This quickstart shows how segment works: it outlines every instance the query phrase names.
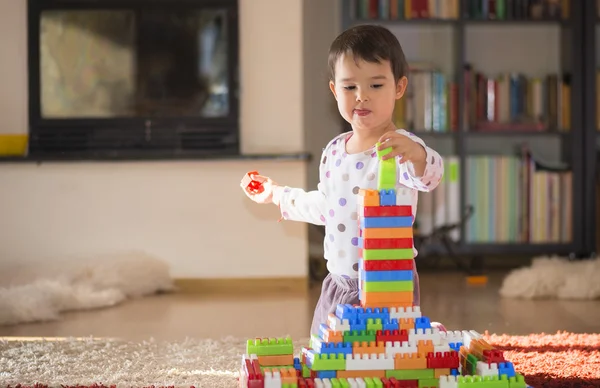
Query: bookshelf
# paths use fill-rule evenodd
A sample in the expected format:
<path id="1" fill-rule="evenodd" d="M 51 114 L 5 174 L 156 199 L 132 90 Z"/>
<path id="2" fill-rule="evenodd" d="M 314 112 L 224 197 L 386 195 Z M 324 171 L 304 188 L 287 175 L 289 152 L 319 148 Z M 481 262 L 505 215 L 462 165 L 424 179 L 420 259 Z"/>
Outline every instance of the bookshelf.
<path id="1" fill-rule="evenodd" d="M 583 206 L 586 210 L 584 214 L 585 218 L 585 229 L 584 246 L 591 252 L 597 254 L 600 250 L 600 198 L 600 160 L 598 156 L 600 149 L 600 111 L 599 107 L 600 101 L 600 0 L 590 0 L 585 2 L 583 26 L 584 30 L 584 50 L 586 54 L 584 62 L 584 79 L 588 81 L 584 85 L 584 129 L 584 143 L 582 151 L 584 158 L 585 173 L 584 182 L 584 193 Z"/>
<path id="2" fill-rule="evenodd" d="M 588 5 L 581 1 L 563 0 L 341 0 L 342 29 L 359 24 L 380 24 L 388 28 L 399 38 L 410 66 L 409 89 L 395 111 L 396 124 L 417 134 L 444 156 L 446 165 L 446 180 L 432 193 L 420 193 L 416 222 L 419 233 L 426 234 L 435 227 L 458 221 L 467 204 L 475 207 L 474 216 L 452 235 L 461 254 L 484 255 L 494 254 L 527 255 L 555 254 L 583 256 L 590 251 L 583 231 L 590 225 L 582 203 L 590 198 L 583 181 L 591 171 L 583 169 L 590 152 L 582 153 L 589 131 L 584 129 L 583 82 L 589 75 L 584 74 L 584 13 Z M 593 144 L 600 143 L 600 131 L 597 131 Z"/>

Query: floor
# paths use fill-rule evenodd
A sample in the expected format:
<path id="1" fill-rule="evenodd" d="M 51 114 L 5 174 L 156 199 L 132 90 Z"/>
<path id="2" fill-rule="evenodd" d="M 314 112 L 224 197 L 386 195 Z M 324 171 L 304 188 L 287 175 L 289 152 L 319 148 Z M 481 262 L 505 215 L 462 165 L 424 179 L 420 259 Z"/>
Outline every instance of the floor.
<path id="1" fill-rule="evenodd" d="M 67 313 L 60 321 L 45 323 L 27 324 L 0 328 L 0 336 L 27 337 L 115 337 L 130 340 L 145 340 L 151 338 L 159 340 L 179 340 L 189 337 L 201 338 L 244 337 L 272 337 L 290 335 L 296 339 L 307 338 L 312 311 L 319 294 L 319 288 L 315 287 L 306 295 L 275 295 L 256 297 L 243 295 L 222 297 L 199 295 L 169 294 L 154 296 L 127 302 L 119 306 L 100 310 Z M 442 322 L 450 330 L 472 329 L 482 333 L 487 330 L 493 333 L 524 334 L 535 332 L 553 333 L 560 330 L 575 332 L 597 332 L 600 319 L 600 301 L 571 302 L 551 300 L 537 301 L 505 300 L 500 298 L 497 291 L 504 276 L 502 272 L 490 274 L 490 282 L 485 286 L 467 286 L 463 274 L 451 272 L 433 273 L 421 272 L 422 312 L 431 319 Z"/>

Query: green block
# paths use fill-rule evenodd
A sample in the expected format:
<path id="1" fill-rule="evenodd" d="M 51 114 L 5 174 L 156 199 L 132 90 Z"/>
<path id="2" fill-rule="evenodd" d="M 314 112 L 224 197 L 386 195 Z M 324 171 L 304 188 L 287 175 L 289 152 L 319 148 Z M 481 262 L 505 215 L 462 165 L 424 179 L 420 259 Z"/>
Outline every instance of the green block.
<path id="1" fill-rule="evenodd" d="M 389 292 L 414 291 L 414 283 L 411 279 L 406 281 L 371 281 L 363 282 L 362 289 L 366 292 Z"/>
<path id="2" fill-rule="evenodd" d="M 363 379 L 367 388 L 383 388 L 383 384 L 381 380 L 382 379 L 376 378 L 378 377 L 373 378 L 369 377 L 367 377 Z"/>
<path id="3" fill-rule="evenodd" d="M 284 383 L 280 386 L 283 388 L 298 388 L 298 384 L 296 383 Z"/>
<path id="4" fill-rule="evenodd" d="M 415 369 L 417 370 L 409 369 L 404 370 L 386 370 L 384 375 L 388 378 L 393 377 L 399 380 L 409 380 L 434 379 L 435 377 L 434 369 Z"/>
<path id="5" fill-rule="evenodd" d="M 332 388 L 350 388 L 350 384 L 346 378 L 333 378 L 329 380 L 331 381 Z"/>
<path id="6" fill-rule="evenodd" d="M 434 387 L 438 388 L 439 386 L 439 378 L 433 378 L 431 379 L 420 379 L 418 380 L 419 388 L 427 388 Z"/>
<path id="7" fill-rule="evenodd" d="M 507 375 L 503 375 L 500 377 L 496 375 L 492 376 L 483 376 L 478 375 L 474 376 L 459 376 L 457 380 L 457 388 L 510 388 L 508 379 Z"/>
<path id="8" fill-rule="evenodd" d="M 291 337 L 286 338 L 252 339 L 247 339 L 247 345 L 246 354 L 256 354 L 257 356 L 278 355 L 293 355 L 293 345 Z"/>
<path id="9" fill-rule="evenodd" d="M 302 365 L 302 377 L 305 378 L 310 378 L 311 376 L 311 371 L 303 362 Z"/>
<path id="10" fill-rule="evenodd" d="M 479 360 L 476 356 L 472 354 L 468 354 L 466 359 L 467 363 L 468 375 L 473 375 L 473 376 L 477 374 L 476 371 L 477 371 L 476 367 Z"/>
<path id="11" fill-rule="evenodd" d="M 381 319 L 377 318 L 378 319 L 368 318 L 367 321 L 367 331 L 374 331 L 383 330 L 383 325 Z"/>
<path id="12" fill-rule="evenodd" d="M 346 365 L 345 354 L 339 353 L 341 354 L 315 354 L 314 360 L 311 369 L 314 371 L 323 371 L 342 370 L 346 370 Z"/>
<path id="13" fill-rule="evenodd" d="M 379 159 L 381 161 L 378 170 L 378 191 L 385 189 L 385 190 L 394 189 L 396 186 L 397 177 L 396 166 L 396 159 L 392 158 L 387 160 L 382 160 L 382 156 L 386 155 L 392 151 L 391 147 L 379 151 L 378 149 L 376 152 Z M 381 143 L 376 143 L 377 148 Z"/>
<path id="14" fill-rule="evenodd" d="M 364 330 L 352 330 L 348 331 L 344 331 L 343 336 L 343 340 L 345 343 L 364 342 L 371 342 L 376 341 L 376 331 L 368 330 L 364 331 Z"/>
<path id="15" fill-rule="evenodd" d="M 407 248 L 403 249 L 363 249 L 362 251 L 363 259 L 368 261 L 369 260 L 404 260 L 402 259 L 411 260 L 414 258 L 414 253 L 412 248 Z"/>
<path id="16" fill-rule="evenodd" d="M 526 384 L 524 376 L 522 374 L 516 373 L 516 376 L 510 377 L 509 380 L 509 387 L 512 388 L 527 388 L 527 384 Z"/>

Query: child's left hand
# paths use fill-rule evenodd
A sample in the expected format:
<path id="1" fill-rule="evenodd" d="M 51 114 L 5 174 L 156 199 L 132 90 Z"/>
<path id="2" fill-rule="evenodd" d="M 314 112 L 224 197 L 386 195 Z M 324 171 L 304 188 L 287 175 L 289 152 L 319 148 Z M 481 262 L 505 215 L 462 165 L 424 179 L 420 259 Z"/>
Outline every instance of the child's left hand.
<path id="1" fill-rule="evenodd" d="M 426 158 L 426 152 L 423 146 L 406 136 L 395 131 L 390 131 L 383 135 L 379 140 L 380 145 L 379 145 L 378 150 L 384 150 L 392 147 L 392 151 L 382 156 L 383 160 L 394 158 L 397 156 L 401 156 L 400 163 L 408 161 L 415 163 L 424 162 Z"/>

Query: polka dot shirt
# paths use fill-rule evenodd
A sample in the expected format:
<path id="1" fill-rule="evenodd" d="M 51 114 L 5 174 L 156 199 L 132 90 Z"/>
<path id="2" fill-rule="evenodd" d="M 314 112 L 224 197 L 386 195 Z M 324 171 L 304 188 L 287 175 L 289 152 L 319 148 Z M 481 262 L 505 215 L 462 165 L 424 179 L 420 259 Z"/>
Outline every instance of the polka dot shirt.
<path id="1" fill-rule="evenodd" d="M 377 189 L 377 177 L 379 162 L 374 147 L 368 151 L 350 155 L 346 151 L 346 142 L 352 133 L 348 132 L 335 137 L 323 151 L 320 167 L 320 180 L 317 190 L 307 192 L 299 188 L 284 187 L 274 192 L 274 201 L 279 204 L 282 216 L 286 220 L 301 221 L 325 226 L 324 252 L 329 272 L 347 278 L 358 278 L 358 240 L 359 234 L 357 204 L 357 193 L 360 188 Z M 397 204 L 412 206 L 413 220 L 417 209 L 418 191 L 431 191 L 438 185 L 444 172 L 443 161 L 439 154 L 424 143 L 422 139 L 404 130 L 397 130 L 398 133 L 408 136 L 425 147 L 427 166 L 422 177 L 416 177 L 412 163 L 398 163 L 397 190 Z"/>

